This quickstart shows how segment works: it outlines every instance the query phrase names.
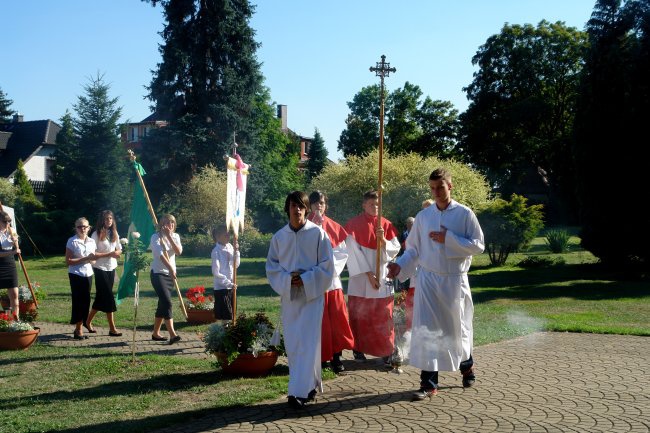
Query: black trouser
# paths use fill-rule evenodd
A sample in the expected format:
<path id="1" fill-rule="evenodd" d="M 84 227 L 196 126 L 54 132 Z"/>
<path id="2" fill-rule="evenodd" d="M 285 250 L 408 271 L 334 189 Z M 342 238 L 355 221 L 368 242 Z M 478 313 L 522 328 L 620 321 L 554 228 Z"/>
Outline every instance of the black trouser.
<path id="1" fill-rule="evenodd" d="M 438 371 L 428 371 L 422 370 L 420 375 L 421 381 L 421 387 L 425 389 L 437 388 L 438 380 Z M 461 373 L 464 373 L 473 367 L 473 359 L 471 355 L 466 361 L 462 361 L 459 368 Z"/>

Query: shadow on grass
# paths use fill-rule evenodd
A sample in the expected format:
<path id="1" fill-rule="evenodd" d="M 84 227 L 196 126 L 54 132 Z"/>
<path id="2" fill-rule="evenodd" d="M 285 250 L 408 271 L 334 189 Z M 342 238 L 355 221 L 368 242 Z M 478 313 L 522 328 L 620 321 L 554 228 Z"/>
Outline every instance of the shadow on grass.
<path id="1" fill-rule="evenodd" d="M 547 299 L 565 297 L 583 300 L 600 300 L 630 298 L 641 298 L 650 296 L 650 284 L 646 281 L 639 280 L 635 281 L 623 280 L 621 275 L 606 270 L 596 264 L 582 264 L 578 265 L 562 265 L 533 269 L 511 269 L 469 275 L 470 285 L 472 289 L 472 297 L 475 303 L 487 302 L 497 299 L 519 299 L 526 300 Z"/>
<path id="2" fill-rule="evenodd" d="M 14 410 L 32 406 L 36 400 L 39 404 L 51 404 L 62 401 L 73 401 L 82 400 L 86 401 L 116 397 L 125 397 L 162 391 L 171 393 L 187 391 L 199 387 L 208 386 L 239 379 L 239 377 L 231 376 L 215 371 L 214 375 L 203 372 L 184 374 L 162 374 L 148 378 L 99 384 L 95 386 L 73 390 L 57 391 L 23 396 L 21 399 L 9 398 L 0 398 L 0 406 L 5 410 Z M 288 367 L 284 365 L 276 365 L 267 376 L 288 376 Z M 89 355 L 59 357 L 64 358 L 78 359 L 90 357 L 97 358 L 97 354 Z M 124 356 L 123 363 L 131 362 Z M 44 360 L 51 360 L 57 358 L 47 357 Z"/>

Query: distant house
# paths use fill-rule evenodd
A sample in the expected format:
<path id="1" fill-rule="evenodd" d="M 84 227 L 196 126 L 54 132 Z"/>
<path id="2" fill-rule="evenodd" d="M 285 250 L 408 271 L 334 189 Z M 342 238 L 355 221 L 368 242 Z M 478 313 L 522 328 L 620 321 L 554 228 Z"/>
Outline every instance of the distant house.
<path id="1" fill-rule="evenodd" d="M 160 128 L 168 125 L 168 121 L 156 119 L 158 114 L 154 113 L 141 121 L 136 123 L 127 123 L 123 129 L 121 135 L 121 141 L 127 149 L 136 150 L 141 149 L 141 143 L 143 138 L 149 135 L 154 128 Z"/>
<path id="2" fill-rule="evenodd" d="M 139 122 L 126 124 L 121 135 L 121 141 L 127 149 L 138 150 L 141 148 L 141 142 L 143 138 L 149 135 L 152 129 L 168 126 L 168 121 L 158 119 L 158 115 L 154 113 Z M 300 152 L 299 169 L 304 170 L 309 159 L 309 151 L 314 138 L 302 136 L 289 129 L 287 125 L 287 105 L 277 105 L 277 116 L 281 122 L 281 130 L 298 138 L 300 142 Z"/>
<path id="3" fill-rule="evenodd" d="M 299 139 L 300 143 L 300 158 L 298 166 L 300 170 L 305 170 L 309 159 L 309 153 L 313 139 L 313 138 L 302 136 L 296 133 L 288 128 L 288 118 L 287 114 L 288 110 L 286 105 L 277 105 L 277 116 L 281 122 L 281 127 L 282 131 L 288 134 L 291 134 Z"/>
<path id="4" fill-rule="evenodd" d="M 19 160 L 23 161 L 25 171 L 37 197 L 42 200 L 46 183 L 50 180 L 51 172 L 54 161 L 53 155 L 56 147 L 56 137 L 62 126 L 50 120 L 23 121 L 23 115 L 15 114 L 11 123 L 0 124 L 0 176 L 13 181 Z"/>

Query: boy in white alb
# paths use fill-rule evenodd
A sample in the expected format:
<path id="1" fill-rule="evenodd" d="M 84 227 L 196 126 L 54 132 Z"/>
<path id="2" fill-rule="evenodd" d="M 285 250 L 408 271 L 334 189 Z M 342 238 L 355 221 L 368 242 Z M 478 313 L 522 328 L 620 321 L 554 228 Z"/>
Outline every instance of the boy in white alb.
<path id="1" fill-rule="evenodd" d="M 216 319 L 225 321 L 233 319 L 233 296 L 236 285 L 233 281 L 234 270 L 233 263 L 234 256 L 234 266 L 239 267 L 240 261 L 240 255 L 237 241 L 234 246 L 230 242 L 230 237 L 226 225 L 220 225 L 212 230 L 212 236 L 216 244 L 211 253 L 212 265 L 212 273 L 214 277 L 214 314 Z"/>

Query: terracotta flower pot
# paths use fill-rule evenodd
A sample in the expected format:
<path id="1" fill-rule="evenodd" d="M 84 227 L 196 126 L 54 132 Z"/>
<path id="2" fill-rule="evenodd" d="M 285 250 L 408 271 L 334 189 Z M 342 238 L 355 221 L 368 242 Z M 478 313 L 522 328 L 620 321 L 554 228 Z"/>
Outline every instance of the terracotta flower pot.
<path id="1" fill-rule="evenodd" d="M 214 312 L 213 310 L 205 310 L 187 309 L 188 316 L 187 321 L 189 323 L 195 323 L 200 324 L 207 323 L 211 323 L 215 321 Z"/>
<path id="2" fill-rule="evenodd" d="M 266 375 L 276 364 L 278 357 L 278 353 L 273 351 L 258 353 L 257 357 L 248 353 L 239 355 L 232 363 L 228 363 L 226 353 L 217 353 L 216 355 L 223 372 L 233 375 L 248 377 L 258 377 Z"/>
<path id="3" fill-rule="evenodd" d="M 30 331 L 6 332 L 0 332 L 0 350 L 24 350 L 31 346 L 37 339 L 40 329 L 35 329 Z"/>
<path id="4" fill-rule="evenodd" d="M 25 302 L 25 301 L 20 300 L 19 303 L 19 311 L 22 315 L 26 312 L 35 312 L 36 310 L 36 304 L 32 301 Z"/>

